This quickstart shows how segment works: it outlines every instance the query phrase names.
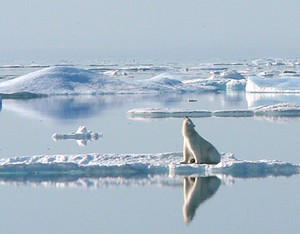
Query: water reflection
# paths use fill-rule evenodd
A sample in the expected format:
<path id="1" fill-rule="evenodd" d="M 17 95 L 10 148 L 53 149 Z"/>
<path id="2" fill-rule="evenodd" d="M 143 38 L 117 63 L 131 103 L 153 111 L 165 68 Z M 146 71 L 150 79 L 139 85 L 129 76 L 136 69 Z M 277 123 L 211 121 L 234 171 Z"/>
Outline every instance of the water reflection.
<path id="1" fill-rule="evenodd" d="M 218 177 L 214 176 L 210 176 L 208 177 L 185 177 L 184 180 L 183 190 L 184 192 L 183 218 L 185 223 L 190 223 L 193 219 L 196 213 L 197 208 L 204 202 L 213 196 L 217 191 L 220 186 L 221 182 L 221 181 Z"/>
<path id="2" fill-rule="evenodd" d="M 118 108 L 129 103 L 135 103 L 136 101 L 143 102 L 157 102 L 165 106 L 171 106 L 183 100 L 183 95 L 102 95 L 98 96 L 88 95 L 82 95 L 80 96 L 53 96 L 49 97 L 24 100 L 4 99 L 3 102 L 3 111 L 12 111 L 33 119 L 46 118 L 56 120 L 64 120 L 93 117 L 106 111 Z M 0 105 L 0 112 L 1 110 L 1 103 Z"/>
<path id="3" fill-rule="evenodd" d="M 300 94 L 294 93 L 246 93 L 246 99 L 248 106 L 248 108 L 251 108 L 264 105 L 272 105 L 280 103 L 287 103 L 300 104 Z"/>

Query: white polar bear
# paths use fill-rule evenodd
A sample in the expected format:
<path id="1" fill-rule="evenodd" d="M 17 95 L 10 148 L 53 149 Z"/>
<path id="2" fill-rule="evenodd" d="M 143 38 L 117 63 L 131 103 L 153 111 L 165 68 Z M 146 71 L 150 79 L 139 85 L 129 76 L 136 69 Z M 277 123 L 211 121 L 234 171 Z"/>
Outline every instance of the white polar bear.
<path id="1" fill-rule="evenodd" d="M 216 164 L 220 162 L 221 155 L 220 154 L 214 146 L 203 138 L 196 132 L 194 123 L 192 122 L 190 118 L 186 117 L 185 117 L 183 121 L 182 128 L 182 132 L 184 139 L 184 147 L 183 151 L 184 157 L 184 161 L 180 162 L 182 164 L 192 163 L 201 164 Z"/>

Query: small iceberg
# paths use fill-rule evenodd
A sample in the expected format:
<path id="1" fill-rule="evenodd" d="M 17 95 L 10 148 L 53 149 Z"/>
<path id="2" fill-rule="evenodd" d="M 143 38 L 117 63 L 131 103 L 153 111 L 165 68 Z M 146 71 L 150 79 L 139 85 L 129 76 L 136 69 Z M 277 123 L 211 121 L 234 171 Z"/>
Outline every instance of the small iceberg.
<path id="1" fill-rule="evenodd" d="M 90 130 L 88 131 L 86 127 L 84 126 L 80 126 L 76 132 L 74 132 L 67 134 L 63 134 L 55 133 L 52 135 L 52 139 L 55 141 L 64 140 L 76 140 L 79 146 L 85 146 L 87 145 L 87 141 L 97 140 L 101 137 L 103 137 L 103 134 L 101 133 L 96 133 Z"/>
<path id="2" fill-rule="evenodd" d="M 247 91 L 245 92 L 260 93 L 300 93 L 300 78 L 298 77 L 283 77 L 263 78 L 255 76 L 248 78 L 245 90 Z"/>

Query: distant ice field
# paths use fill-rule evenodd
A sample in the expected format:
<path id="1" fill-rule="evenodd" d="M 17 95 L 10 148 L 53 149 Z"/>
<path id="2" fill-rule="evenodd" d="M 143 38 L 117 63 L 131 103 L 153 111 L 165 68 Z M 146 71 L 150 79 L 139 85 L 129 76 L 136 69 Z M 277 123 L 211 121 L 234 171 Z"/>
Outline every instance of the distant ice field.
<path id="1" fill-rule="evenodd" d="M 190 64 L 180 63 L 132 64 L 102 64 L 92 63 L 88 65 L 59 64 L 34 64 L 28 65 L 12 64 L 10 65 L 4 64 L 0 66 L 0 94 L 4 97 L 18 97 L 34 95 L 84 95 L 88 94 L 92 95 L 115 94 L 146 94 L 169 93 L 217 92 L 224 91 L 230 92 L 235 91 L 245 91 L 251 93 L 300 93 L 300 83 L 299 60 L 257 59 L 257 60 L 228 63 L 221 62 L 217 63 L 196 63 Z M 17 71 L 15 77 L 6 76 L 7 69 L 31 71 L 27 74 L 20 75 Z"/>

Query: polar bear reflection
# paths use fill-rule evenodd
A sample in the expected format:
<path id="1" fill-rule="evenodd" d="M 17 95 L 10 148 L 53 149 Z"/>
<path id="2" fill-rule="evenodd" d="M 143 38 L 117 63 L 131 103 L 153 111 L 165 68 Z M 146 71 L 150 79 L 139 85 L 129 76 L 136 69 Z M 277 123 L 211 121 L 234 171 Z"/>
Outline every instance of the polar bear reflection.
<path id="1" fill-rule="evenodd" d="M 184 200 L 183 211 L 184 221 L 186 224 L 191 222 L 196 212 L 196 210 L 199 206 L 202 203 L 211 197 L 215 194 L 219 187 L 221 182 L 220 179 L 215 176 L 212 176 L 208 177 L 185 177 L 184 180 Z"/>

